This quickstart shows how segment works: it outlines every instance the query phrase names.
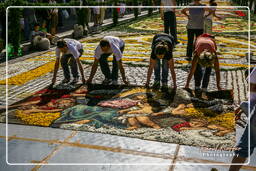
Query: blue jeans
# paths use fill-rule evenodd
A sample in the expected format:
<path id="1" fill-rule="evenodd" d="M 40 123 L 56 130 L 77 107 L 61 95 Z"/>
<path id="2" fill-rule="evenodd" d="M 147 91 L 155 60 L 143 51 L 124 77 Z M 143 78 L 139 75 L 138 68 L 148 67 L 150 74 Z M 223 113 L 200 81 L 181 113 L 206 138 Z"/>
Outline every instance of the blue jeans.
<path id="1" fill-rule="evenodd" d="M 117 60 L 116 62 L 116 58 L 114 55 L 113 58 L 112 64 L 113 62 L 112 69 L 112 73 L 111 73 L 107 59 L 108 59 L 108 58 L 111 54 L 111 53 L 109 54 L 102 54 L 99 60 L 100 66 L 102 72 L 105 77 L 105 78 L 114 80 L 118 80 L 118 69 L 119 71 Z M 120 48 L 120 51 L 123 53 L 125 47 L 124 46 Z"/>
<path id="2" fill-rule="evenodd" d="M 245 130 L 237 146 L 239 148 L 235 152 L 238 156 L 246 158 L 253 153 L 254 149 L 256 146 L 256 107 L 254 106 L 252 107 L 250 106 L 251 117 L 249 118 L 248 118 L 250 122 L 250 125 L 251 126 L 247 125 Z M 240 107 L 241 107 L 245 114 L 248 116 L 248 101 L 247 103 L 243 102 Z M 248 129 L 250 128 L 250 149 L 249 150 L 248 143 Z"/>
<path id="3" fill-rule="evenodd" d="M 73 78 L 77 78 L 79 77 L 78 68 L 76 60 L 73 56 L 72 54 L 64 54 L 61 58 L 61 64 L 64 74 L 65 79 L 70 80 L 70 75 L 69 64 L 71 69 L 71 70 L 73 77 Z M 83 49 L 80 49 L 79 52 L 81 57 L 83 53 Z"/>
<path id="4" fill-rule="evenodd" d="M 212 69 L 211 67 L 207 67 L 204 69 L 204 73 L 202 67 L 200 64 L 197 64 L 197 66 L 194 74 L 195 86 L 196 89 L 201 88 L 206 90 L 208 86 L 210 79 L 210 77 Z"/>
<path id="5" fill-rule="evenodd" d="M 157 60 L 156 58 L 157 62 L 154 69 L 155 81 L 156 82 L 160 82 L 160 68 L 162 68 L 162 83 L 167 83 L 168 81 L 168 70 L 169 72 L 168 60 L 164 59 L 162 59 L 162 66 L 160 60 L 160 59 L 157 58 Z"/>

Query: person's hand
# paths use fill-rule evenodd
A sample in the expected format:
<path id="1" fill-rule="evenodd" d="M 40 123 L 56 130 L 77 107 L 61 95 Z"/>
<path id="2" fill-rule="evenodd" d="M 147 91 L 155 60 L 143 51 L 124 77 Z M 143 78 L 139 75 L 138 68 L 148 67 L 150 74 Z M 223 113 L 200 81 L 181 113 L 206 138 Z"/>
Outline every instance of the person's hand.
<path id="1" fill-rule="evenodd" d="M 173 86 L 173 89 L 177 89 L 177 87 L 176 82 Z"/>
<path id="2" fill-rule="evenodd" d="M 85 84 L 86 82 L 85 78 L 82 78 L 82 83 Z"/>
<path id="3" fill-rule="evenodd" d="M 129 83 L 126 78 L 123 80 L 123 81 L 125 85 L 129 85 Z"/>
<path id="4" fill-rule="evenodd" d="M 87 84 L 91 84 L 92 83 L 92 79 L 88 79 L 86 82 Z"/>
<path id="5" fill-rule="evenodd" d="M 187 89 L 189 89 L 189 84 L 186 84 L 184 88 Z"/>
<path id="6" fill-rule="evenodd" d="M 52 80 L 52 84 L 53 86 L 56 82 L 56 78 L 53 78 Z"/>
<path id="7" fill-rule="evenodd" d="M 145 87 L 149 87 L 149 83 L 148 80 L 145 84 Z"/>
<path id="8" fill-rule="evenodd" d="M 219 91 L 221 91 L 223 89 L 219 86 L 221 85 L 217 85 L 218 92 Z"/>

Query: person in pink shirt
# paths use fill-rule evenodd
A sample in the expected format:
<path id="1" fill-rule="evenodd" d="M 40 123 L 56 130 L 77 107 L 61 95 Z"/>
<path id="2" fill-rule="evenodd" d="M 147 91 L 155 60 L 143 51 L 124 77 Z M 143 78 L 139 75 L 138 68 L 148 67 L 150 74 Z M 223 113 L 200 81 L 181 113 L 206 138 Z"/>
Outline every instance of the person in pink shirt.
<path id="1" fill-rule="evenodd" d="M 214 68 L 216 73 L 216 77 L 217 87 L 218 90 L 221 90 L 220 83 L 220 75 L 219 62 L 218 60 L 216 50 L 217 52 L 217 48 L 214 37 L 209 34 L 201 34 L 196 40 L 194 45 L 195 49 L 193 53 L 193 57 L 192 64 L 187 80 L 185 87 L 185 88 L 189 88 L 189 84 L 192 78 L 193 73 L 194 74 L 195 84 L 195 89 L 198 90 L 202 89 L 203 92 L 206 91 L 210 80 L 210 77 L 212 68 Z M 203 69 L 204 67 L 204 71 L 203 73 Z"/>

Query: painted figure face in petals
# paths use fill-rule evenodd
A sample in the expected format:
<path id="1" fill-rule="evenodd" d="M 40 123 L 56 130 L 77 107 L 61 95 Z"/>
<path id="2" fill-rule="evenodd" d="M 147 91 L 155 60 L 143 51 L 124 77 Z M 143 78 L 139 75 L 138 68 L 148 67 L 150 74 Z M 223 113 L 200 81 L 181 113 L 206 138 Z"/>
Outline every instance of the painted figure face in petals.
<path id="1" fill-rule="evenodd" d="M 75 100 L 71 98 L 67 98 L 63 99 L 59 99 L 57 102 L 58 108 L 64 109 L 68 107 L 71 107 L 75 105 Z"/>

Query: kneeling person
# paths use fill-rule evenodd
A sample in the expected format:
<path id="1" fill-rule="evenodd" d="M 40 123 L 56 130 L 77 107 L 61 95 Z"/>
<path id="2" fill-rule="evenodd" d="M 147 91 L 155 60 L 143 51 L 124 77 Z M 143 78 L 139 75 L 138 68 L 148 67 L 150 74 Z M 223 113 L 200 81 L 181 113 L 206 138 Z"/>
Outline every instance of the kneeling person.
<path id="1" fill-rule="evenodd" d="M 95 48 L 94 62 L 91 71 L 89 79 L 86 82 L 90 84 L 96 72 L 98 67 L 98 63 L 100 63 L 101 70 L 105 77 L 105 79 L 102 84 L 109 84 L 112 82 L 113 86 L 117 84 L 118 76 L 118 71 L 120 68 L 121 75 L 124 83 L 128 85 L 128 81 L 126 79 L 125 75 L 125 71 L 123 67 L 122 62 L 123 53 L 125 45 L 124 41 L 117 37 L 111 36 L 105 36 L 100 42 L 96 49 Z M 112 73 L 111 73 L 107 59 L 112 53 L 113 55 L 113 64 Z"/>
<path id="2" fill-rule="evenodd" d="M 150 80 L 150 79 L 154 68 L 155 79 L 154 83 L 154 87 L 159 88 L 160 86 L 160 71 L 162 67 L 162 85 L 163 87 L 167 87 L 168 77 L 168 69 L 170 69 L 173 81 L 173 85 L 175 89 L 176 87 L 176 75 L 174 69 L 174 63 L 172 51 L 173 51 L 174 43 L 174 38 L 170 35 L 163 33 L 159 34 L 156 34 L 153 39 L 152 44 L 152 50 L 151 54 L 150 63 L 148 71 L 147 76 L 146 86 L 149 86 Z M 160 67 L 160 61 L 162 58 L 162 64 Z"/>
<path id="3" fill-rule="evenodd" d="M 208 34 L 203 34 L 196 39 L 195 46 L 195 50 L 193 54 L 193 57 L 191 69 L 189 73 L 185 87 L 185 88 L 189 88 L 189 84 L 193 74 L 194 74 L 195 84 L 195 89 L 198 90 L 202 88 L 203 91 L 206 91 L 210 80 L 210 78 L 212 67 L 214 67 L 216 74 L 217 89 L 221 91 L 220 82 L 220 74 L 219 63 L 216 52 L 217 48 L 214 38 L 214 37 Z M 205 68 L 204 73 L 202 69 L 202 68 Z"/>
<path id="4" fill-rule="evenodd" d="M 74 84 L 78 82 L 78 79 L 79 77 L 77 65 L 78 65 L 81 74 L 82 80 L 82 82 L 85 83 L 84 72 L 79 58 L 82 56 L 83 52 L 83 46 L 79 41 L 72 39 L 62 39 L 57 42 L 56 55 L 56 60 L 53 77 L 52 82 L 53 85 L 56 81 L 56 78 L 59 66 L 59 64 L 60 62 L 64 73 L 64 77 L 65 77 L 62 83 L 66 83 L 70 82 L 70 73 L 69 66 L 70 64 L 72 74 L 74 79 L 73 79 L 72 83 Z M 62 55 L 60 58 L 60 54 L 62 53 Z"/>

